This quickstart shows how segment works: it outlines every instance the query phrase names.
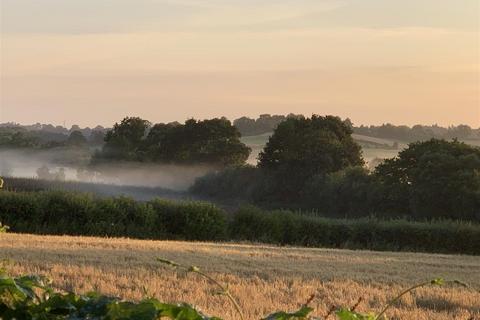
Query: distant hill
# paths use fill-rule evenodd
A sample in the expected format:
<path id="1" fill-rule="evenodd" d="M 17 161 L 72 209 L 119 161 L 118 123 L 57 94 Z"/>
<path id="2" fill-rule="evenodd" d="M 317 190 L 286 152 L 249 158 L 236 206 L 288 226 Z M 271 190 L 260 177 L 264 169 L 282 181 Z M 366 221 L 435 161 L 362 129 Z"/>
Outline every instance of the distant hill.
<path id="1" fill-rule="evenodd" d="M 395 157 L 399 152 L 407 146 L 407 143 L 391 139 L 385 139 L 353 133 L 352 136 L 356 142 L 362 146 L 363 156 L 367 163 L 376 158 L 382 159 Z M 253 136 L 245 136 L 241 138 L 241 141 L 251 148 L 252 152 L 247 162 L 251 164 L 256 164 L 258 155 L 263 149 L 269 138 L 273 132 L 269 132 Z M 461 139 L 461 141 L 471 145 L 480 146 L 480 139 L 472 140 L 474 139 Z"/>
<path id="2" fill-rule="evenodd" d="M 387 143 L 392 145 L 396 142 L 400 144 L 416 141 L 427 140 L 431 138 L 445 139 L 450 140 L 457 137 L 459 140 L 476 141 L 480 141 L 480 128 L 472 128 L 466 125 L 443 127 L 436 125 L 415 125 L 411 127 L 403 125 L 394 125 L 389 123 L 377 126 L 354 126 L 350 119 L 344 119 L 345 124 L 351 126 L 359 141 L 366 143 L 372 143 L 383 144 Z M 243 136 L 259 136 L 273 131 L 279 123 L 291 117 L 303 117 L 300 115 L 290 114 L 286 116 L 282 115 L 274 115 L 264 114 L 255 119 L 246 117 L 242 117 L 234 120 L 234 124 Z M 377 138 L 381 140 L 373 140 Z"/>

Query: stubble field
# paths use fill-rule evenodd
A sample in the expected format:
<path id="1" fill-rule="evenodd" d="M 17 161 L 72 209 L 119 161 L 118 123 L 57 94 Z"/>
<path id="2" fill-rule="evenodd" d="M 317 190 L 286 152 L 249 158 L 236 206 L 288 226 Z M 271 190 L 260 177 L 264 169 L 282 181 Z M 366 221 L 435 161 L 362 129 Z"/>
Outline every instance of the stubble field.
<path id="1" fill-rule="evenodd" d="M 8 233 L 0 235 L 0 259 L 10 259 L 8 270 L 15 275 L 28 273 L 43 274 L 52 278 L 56 288 L 82 293 L 96 289 L 104 294 L 135 300 L 141 299 L 147 293 L 167 302 L 187 301 L 195 305 L 208 314 L 221 316 L 227 319 L 236 319 L 232 306 L 222 297 L 214 295 L 214 287 L 196 276 L 179 273 L 154 261 L 157 256 L 188 265 L 196 265 L 228 286 L 243 308 L 248 319 L 257 319 L 273 310 L 295 309 L 312 294 L 316 294 L 312 306 L 316 308 L 315 316 L 324 316 L 333 305 L 354 305 L 359 298 L 363 298 L 357 310 L 377 310 L 398 292 L 416 283 L 438 277 L 466 282 L 471 288 L 448 285 L 441 287 L 424 287 L 402 299 L 388 314 L 393 319 L 434 319 L 438 320 L 465 319 L 480 319 L 480 257 L 466 256 L 317 249 L 279 247 L 245 244 L 224 244 L 137 240 L 58 236 L 39 236 Z"/>

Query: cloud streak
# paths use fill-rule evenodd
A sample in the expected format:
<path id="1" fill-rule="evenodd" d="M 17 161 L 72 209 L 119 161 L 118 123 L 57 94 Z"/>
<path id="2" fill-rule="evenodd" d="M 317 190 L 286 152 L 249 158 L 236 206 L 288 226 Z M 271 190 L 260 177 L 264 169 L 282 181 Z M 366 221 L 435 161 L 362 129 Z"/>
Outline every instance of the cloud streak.
<path id="1" fill-rule="evenodd" d="M 391 116 L 398 116 L 398 122 L 478 123 L 479 84 L 478 0 L 408 0 L 396 1 L 374 0 L 6 0 L 1 0 L 2 45 L 1 52 L 2 81 L 1 110 L 5 121 L 68 121 L 92 125 L 92 113 L 97 122 L 109 125 L 127 115 L 139 115 L 155 121 L 181 120 L 190 116 L 198 117 L 256 115 L 262 112 L 333 113 L 354 118 L 363 123 L 374 121 L 392 121 Z"/>
<path id="2" fill-rule="evenodd" d="M 220 32 L 282 30 L 305 28 L 390 28 L 413 27 L 444 28 L 478 30 L 478 2 L 474 0 L 444 1 L 432 0 L 412 0 L 394 1 L 372 0 L 236 0 L 95 0 L 1 0 L 2 34 L 73 34 L 144 32 L 188 32 L 197 31 Z"/>

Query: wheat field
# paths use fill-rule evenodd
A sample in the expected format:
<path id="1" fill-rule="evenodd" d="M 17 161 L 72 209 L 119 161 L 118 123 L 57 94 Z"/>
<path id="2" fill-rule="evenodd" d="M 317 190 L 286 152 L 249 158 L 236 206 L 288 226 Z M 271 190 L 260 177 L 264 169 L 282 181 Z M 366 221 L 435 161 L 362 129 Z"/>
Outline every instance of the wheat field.
<path id="1" fill-rule="evenodd" d="M 280 247 L 249 244 L 225 244 L 135 240 L 61 236 L 42 236 L 7 233 L 0 235 L 0 259 L 9 259 L 7 270 L 14 275 L 35 273 L 46 275 L 53 279 L 55 288 L 83 293 L 93 290 L 127 299 L 137 300 L 148 294 L 168 302 L 188 301 L 208 314 L 221 316 L 227 319 L 237 319 L 230 303 L 221 296 L 214 295 L 215 288 L 197 275 L 178 272 L 155 261 L 156 256 L 169 259 L 185 265 L 196 265 L 228 286 L 233 295 L 237 298 L 248 319 L 257 319 L 275 310 L 291 310 L 300 306 L 312 294 L 316 294 L 311 306 L 316 308 L 315 315 L 324 316 L 333 305 L 352 306 L 362 297 L 358 307 L 360 311 L 377 310 L 390 298 L 410 285 L 437 277 L 459 280 L 470 284 L 470 288 L 448 285 L 441 287 L 426 287 L 402 298 L 389 313 L 391 319 L 445 320 L 460 319 L 480 319 L 480 257 L 430 254 L 378 252 Z"/>

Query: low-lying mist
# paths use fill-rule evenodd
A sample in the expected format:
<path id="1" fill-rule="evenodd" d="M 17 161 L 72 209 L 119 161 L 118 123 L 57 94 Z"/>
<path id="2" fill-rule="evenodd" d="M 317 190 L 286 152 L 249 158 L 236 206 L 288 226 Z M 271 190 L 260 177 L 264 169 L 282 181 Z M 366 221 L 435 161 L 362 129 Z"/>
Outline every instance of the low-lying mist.
<path id="1" fill-rule="evenodd" d="M 45 178 L 54 180 L 58 179 L 83 182 L 146 187 L 158 187 L 178 191 L 185 191 L 192 185 L 195 179 L 214 169 L 212 167 L 199 165 L 177 165 L 142 163 L 138 162 L 134 163 L 111 163 L 99 165 L 92 167 L 67 164 L 75 161 L 58 161 L 65 157 L 65 150 L 34 151 L 30 150 L 0 150 L 0 176 L 35 178 Z"/>
<path id="2" fill-rule="evenodd" d="M 195 166 L 178 165 L 139 163 L 127 163 L 107 164 L 95 167 L 97 174 L 95 177 L 99 182 L 112 184 L 136 186 L 159 187 L 178 191 L 182 191 L 186 190 L 194 183 L 195 179 L 204 175 L 214 169 L 210 167 L 197 165 Z"/>

